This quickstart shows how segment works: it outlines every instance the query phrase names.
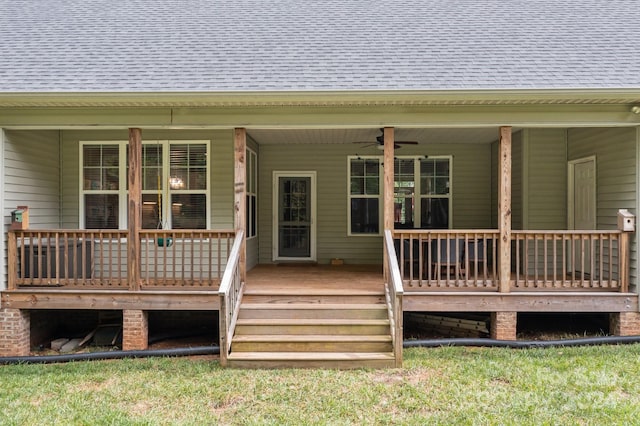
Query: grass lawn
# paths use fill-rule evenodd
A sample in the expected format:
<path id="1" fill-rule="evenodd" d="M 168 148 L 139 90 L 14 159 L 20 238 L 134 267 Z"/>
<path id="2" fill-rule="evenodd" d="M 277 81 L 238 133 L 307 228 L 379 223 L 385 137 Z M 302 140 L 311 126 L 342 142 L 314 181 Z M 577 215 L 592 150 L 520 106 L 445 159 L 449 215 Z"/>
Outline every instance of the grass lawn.
<path id="1" fill-rule="evenodd" d="M 189 359 L 150 359 L 69 363 L 65 364 L 0 366 L 0 425 L 85 424 L 416 424 L 637 424 L 640 420 L 640 345 L 518 350 L 471 348 L 406 349 L 404 369 L 339 371 L 327 370 L 241 370 L 221 369 L 217 360 Z"/>

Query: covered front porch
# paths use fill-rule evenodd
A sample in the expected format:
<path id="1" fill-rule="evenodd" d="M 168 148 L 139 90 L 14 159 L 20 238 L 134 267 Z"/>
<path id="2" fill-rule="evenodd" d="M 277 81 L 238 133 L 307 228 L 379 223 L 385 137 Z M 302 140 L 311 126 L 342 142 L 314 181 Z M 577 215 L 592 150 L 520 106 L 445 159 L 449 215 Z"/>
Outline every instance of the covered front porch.
<path id="1" fill-rule="evenodd" d="M 269 138 L 270 129 L 236 129 L 211 152 L 218 162 L 223 151 L 228 170 L 222 183 L 214 184 L 209 209 L 225 213 L 207 216 L 207 229 L 149 229 L 144 227 L 145 189 L 131 186 L 144 170 L 142 130 L 130 129 L 128 164 L 129 190 L 126 199 L 127 229 L 53 229 L 35 221 L 36 227 L 8 232 L 8 288 L 2 294 L 3 308 L 20 310 L 47 309 L 117 309 L 140 312 L 155 310 L 219 310 L 222 353 L 229 356 L 246 288 L 259 286 L 268 271 L 272 281 L 291 287 L 306 287 L 288 268 L 299 262 L 318 265 L 305 270 L 307 289 L 320 288 L 344 294 L 355 286 L 354 272 L 368 273 L 366 282 L 377 290 L 386 308 L 389 333 L 397 351 L 402 339 L 402 312 L 491 312 L 495 318 L 494 338 L 515 339 L 513 319 L 517 312 L 607 312 L 618 316 L 639 310 L 635 288 L 635 242 L 630 231 L 617 223 L 618 210 L 633 209 L 637 201 L 627 198 L 635 189 L 626 180 L 635 173 L 635 166 L 619 167 L 620 147 L 635 149 L 635 129 L 519 129 L 495 127 L 495 141 L 470 141 L 453 146 L 420 142 L 396 151 L 395 140 L 413 139 L 410 129 L 383 128 L 383 155 L 359 154 L 361 148 L 351 143 L 277 143 Z M 302 256 L 278 254 L 282 224 L 272 218 L 282 206 L 275 190 L 279 176 L 314 176 L 316 186 L 315 213 L 308 234 L 309 251 Z M 567 163 L 593 154 L 603 163 L 599 176 L 594 229 L 580 229 L 568 205 Z M 413 164 L 414 183 L 423 178 L 422 167 L 446 157 L 448 175 L 434 175 L 436 193 L 407 195 L 398 170 L 388 164 Z M 360 163 L 376 165 L 380 184 L 377 194 L 361 193 L 353 179 L 369 178 L 354 171 Z M 77 223 L 78 205 L 67 208 L 64 202 L 91 192 L 82 188 L 53 209 L 63 213 L 58 223 Z M 445 204 L 447 218 L 429 223 L 428 208 L 442 208 Z M 70 141 L 98 140 L 99 130 L 69 136 Z M 363 214 L 353 212 L 364 205 L 378 219 L 363 225 Z M 621 142 L 619 147 L 593 142 L 600 134 Z M 62 185 L 73 177 L 69 171 L 60 171 Z M 614 181 L 627 182 L 622 193 L 613 189 Z M 217 198 L 233 208 L 220 209 Z M 447 178 L 449 184 L 438 186 L 438 178 Z M 171 130 L 170 137 L 179 138 L 180 131 Z M 560 149 L 549 151 L 561 139 Z M 345 132 L 325 132 L 330 136 Z M 197 139 L 189 134 L 181 138 Z"/>

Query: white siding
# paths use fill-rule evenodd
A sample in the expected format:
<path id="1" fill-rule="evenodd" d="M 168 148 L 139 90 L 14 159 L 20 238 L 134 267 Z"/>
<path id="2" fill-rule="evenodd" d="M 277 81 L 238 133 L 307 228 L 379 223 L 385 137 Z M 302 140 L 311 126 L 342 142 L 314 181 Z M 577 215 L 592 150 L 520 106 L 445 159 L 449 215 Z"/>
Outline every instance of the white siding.
<path id="1" fill-rule="evenodd" d="M 317 255 L 318 263 L 327 263 L 333 257 L 344 259 L 348 264 L 382 263 L 382 238 L 375 236 L 347 236 L 347 156 L 356 154 L 356 147 L 349 145 L 322 145 L 302 144 L 298 145 L 260 145 L 259 166 L 260 186 L 259 207 L 260 263 L 272 262 L 273 171 L 315 171 L 317 175 Z M 435 145 L 404 146 L 396 155 L 453 155 L 453 228 L 489 228 L 491 224 L 491 146 L 487 144 L 461 144 Z M 360 155 L 379 154 L 373 149 L 357 149 Z"/>
<path id="2" fill-rule="evenodd" d="M 637 155 L 636 151 L 637 139 L 637 128 L 600 128 L 596 129 L 571 129 L 568 133 L 568 161 L 596 155 L 597 201 L 597 229 L 617 229 L 617 210 L 626 209 L 636 214 L 637 196 Z M 630 280 L 633 289 L 637 289 L 637 253 L 636 234 L 633 234 L 631 240 L 631 263 Z"/>

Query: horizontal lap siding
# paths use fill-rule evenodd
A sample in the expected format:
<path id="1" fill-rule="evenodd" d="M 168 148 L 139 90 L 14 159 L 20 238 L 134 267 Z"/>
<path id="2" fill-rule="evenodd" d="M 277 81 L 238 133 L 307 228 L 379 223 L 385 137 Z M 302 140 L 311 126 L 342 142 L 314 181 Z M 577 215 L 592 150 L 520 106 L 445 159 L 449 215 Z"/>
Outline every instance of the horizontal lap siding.
<path id="1" fill-rule="evenodd" d="M 378 236 L 347 236 L 348 210 L 347 187 L 347 157 L 358 153 L 362 155 L 380 155 L 375 149 L 336 144 L 303 144 L 299 145 L 260 145 L 259 167 L 260 185 L 259 219 L 260 263 L 271 263 L 273 256 L 273 171 L 315 171 L 317 175 L 317 257 L 319 263 L 328 263 L 331 258 L 343 258 L 347 264 L 382 263 L 382 238 Z M 459 228 L 489 228 L 491 224 L 491 147 L 487 144 L 461 144 L 435 145 L 404 146 L 395 155 L 453 155 L 453 225 Z"/>
<path id="2" fill-rule="evenodd" d="M 5 184 L 4 193 L 5 201 L 4 224 L 9 225 L 11 211 L 15 209 L 17 205 L 29 205 L 29 220 L 31 228 L 56 228 L 60 226 L 60 174 L 59 133 L 55 131 L 6 131 L 6 137 L 4 151 Z"/>
<path id="3" fill-rule="evenodd" d="M 525 158 L 528 163 L 526 181 L 525 180 L 527 202 L 525 229 L 532 230 L 562 230 L 567 228 L 567 162 L 566 129 L 529 129 L 525 151 Z"/>
<path id="4" fill-rule="evenodd" d="M 4 138 L 3 154 L 4 160 L 4 207 L 3 218 L 4 230 L 8 229 L 11 218 L 11 211 L 15 210 L 18 205 L 25 205 L 29 207 L 29 228 L 56 228 L 60 226 L 60 174 L 59 131 L 18 131 L 6 130 Z M 3 282 L 6 283 L 7 247 L 5 242 L 3 255 L 4 261 L 2 270 Z"/>
<path id="5" fill-rule="evenodd" d="M 524 204 L 523 191 L 524 179 L 523 175 L 524 173 L 523 166 L 524 168 L 523 131 L 512 134 L 512 140 L 511 193 L 512 229 L 517 229 L 519 230 L 524 228 L 523 214 Z M 496 206 L 497 209 L 497 201 Z"/>
<path id="6" fill-rule="evenodd" d="M 596 155 L 597 203 L 597 229 L 617 229 L 617 210 L 622 209 L 627 209 L 636 215 L 637 195 L 636 183 L 637 179 L 636 147 L 638 137 L 636 128 L 599 128 L 595 129 L 570 129 L 568 135 L 568 161 Z M 631 263 L 630 280 L 633 289 L 637 289 L 637 247 L 635 234 L 631 235 Z"/>

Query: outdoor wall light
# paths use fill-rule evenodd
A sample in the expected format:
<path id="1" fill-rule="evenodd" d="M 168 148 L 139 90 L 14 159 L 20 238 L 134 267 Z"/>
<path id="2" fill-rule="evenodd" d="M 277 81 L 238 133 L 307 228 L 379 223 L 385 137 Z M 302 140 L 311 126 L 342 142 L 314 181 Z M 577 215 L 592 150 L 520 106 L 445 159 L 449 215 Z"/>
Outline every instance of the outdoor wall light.
<path id="1" fill-rule="evenodd" d="M 636 114 L 640 114 L 640 105 L 636 105 L 631 108 L 631 112 L 635 113 Z"/>

